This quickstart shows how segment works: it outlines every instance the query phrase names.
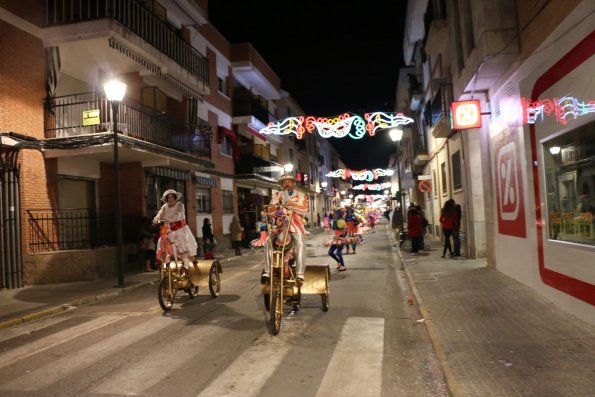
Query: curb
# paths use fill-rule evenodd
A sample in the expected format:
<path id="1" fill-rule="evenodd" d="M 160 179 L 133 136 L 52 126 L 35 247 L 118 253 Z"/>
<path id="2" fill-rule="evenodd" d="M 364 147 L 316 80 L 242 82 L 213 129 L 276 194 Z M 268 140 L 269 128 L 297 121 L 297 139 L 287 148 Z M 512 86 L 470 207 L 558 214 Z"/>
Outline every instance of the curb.
<path id="1" fill-rule="evenodd" d="M 392 232 L 390 232 L 390 239 L 395 245 L 400 260 L 407 277 L 409 285 L 414 295 L 420 312 L 424 321 L 425 326 L 435 351 L 448 388 L 449 395 L 453 396 L 462 397 L 467 396 L 448 363 L 446 353 L 442 345 L 439 341 L 438 332 L 431 319 L 431 315 L 425 307 L 420 293 L 416 286 L 415 281 L 408 264 L 403 257 L 402 252 Z"/>

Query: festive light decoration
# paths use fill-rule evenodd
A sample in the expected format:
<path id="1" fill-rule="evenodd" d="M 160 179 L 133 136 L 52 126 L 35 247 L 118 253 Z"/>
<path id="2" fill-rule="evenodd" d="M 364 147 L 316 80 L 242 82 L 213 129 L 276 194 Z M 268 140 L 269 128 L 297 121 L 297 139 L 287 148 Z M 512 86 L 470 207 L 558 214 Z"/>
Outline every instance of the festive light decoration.
<path id="1" fill-rule="evenodd" d="M 370 181 L 378 179 L 378 177 L 388 176 L 392 176 L 394 174 L 394 170 L 388 169 L 383 169 L 377 168 L 379 169 L 367 170 L 368 169 L 357 171 L 346 169 L 342 169 L 331 171 L 325 175 L 326 177 L 347 179 L 351 178 L 355 181 Z"/>
<path id="2" fill-rule="evenodd" d="M 545 99 L 533 101 L 527 98 L 521 98 L 521 103 L 523 115 L 523 123 L 534 124 L 537 120 L 544 121 L 544 118 L 553 114 L 557 121 L 565 126 L 570 118 L 574 119 L 595 112 L 595 101 L 582 102 L 575 98 L 570 96 L 566 96 L 561 98 Z"/>
<path id="3" fill-rule="evenodd" d="M 388 197 L 387 196 L 387 195 L 376 194 L 372 195 L 364 195 L 362 194 L 355 197 L 356 200 L 360 200 L 368 202 L 373 202 L 378 200 L 382 200 Z"/>
<path id="4" fill-rule="evenodd" d="M 413 119 L 405 116 L 401 113 L 393 113 L 376 112 L 372 113 L 367 113 L 363 115 L 367 122 L 366 129 L 371 136 L 374 136 L 377 130 L 382 129 L 387 129 L 399 126 L 408 124 L 413 123 Z"/>
<path id="5" fill-rule="evenodd" d="M 310 133 L 317 132 L 324 138 L 343 138 L 347 136 L 354 139 L 359 139 L 366 135 L 366 131 L 370 136 L 374 136 L 378 130 L 391 128 L 402 125 L 413 123 L 413 119 L 405 116 L 401 113 L 393 113 L 375 112 L 371 113 L 365 113 L 363 118 L 362 116 L 346 113 L 333 117 L 321 117 L 309 116 L 289 117 L 285 119 L 270 123 L 258 132 L 262 134 L 285 135 L 293 134 L 300 140 L 306 131 Z"/>
<path id="6" fill-rule="evenodd" d="M 357 185 L 353 187 L 353 190 L 370 190 L 379 191 L 383 189 L 390 188 L 392 185 L 392 183 L 388 182 L 380 184 L 363 184 Z"/>

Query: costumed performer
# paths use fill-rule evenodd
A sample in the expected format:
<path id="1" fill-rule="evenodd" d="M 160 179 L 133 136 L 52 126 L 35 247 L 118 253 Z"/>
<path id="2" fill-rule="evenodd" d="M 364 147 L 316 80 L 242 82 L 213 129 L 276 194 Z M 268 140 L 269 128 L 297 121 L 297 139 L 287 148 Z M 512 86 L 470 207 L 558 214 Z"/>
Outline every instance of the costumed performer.
<path id="1" fill-rule="evenodd" d="M 173 189 L 168 189 L 163 194 L 161 201 L 165 203 L 154 218 L 152 222 L 156 224 L 162 221 L 168 222 L 170 230 L 167 237 L 169 241 L 177 246 L 178 254 L 182 256 L 183 265 L 185 269 L 189 269 L 190 256 L 189 253 L 196 253 L 198 247 L 195 239 L 189 227 L 186 223 L 185 212 L 185 208 L 183 203 L 179 201 L 183 194 L 178 192 Z M 158 242 L 157 251 L 161 250 L 161 237 Z M 194 260 L 193 254 L 191 259 Z"/>

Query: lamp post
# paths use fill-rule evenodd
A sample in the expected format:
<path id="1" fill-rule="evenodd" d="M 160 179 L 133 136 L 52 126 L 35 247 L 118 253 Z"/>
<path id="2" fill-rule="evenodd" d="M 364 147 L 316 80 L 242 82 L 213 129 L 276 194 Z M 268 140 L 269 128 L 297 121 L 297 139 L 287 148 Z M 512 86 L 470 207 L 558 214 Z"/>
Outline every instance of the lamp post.
<path id="1" fill-rule="evenodd" d="M 104 88 L 106 96 L 111 105 L 113 113 L 113 136 L 114 144 L 113 148 L 114 166 L 115 211 L 116 229 L 117 259 L 117 268 L 118 282 L 117 287 L 124 287 L 123 251 L 122 232 L 122 219 L 121 202 L 120 179 L 118 149 L 118 138 L 117 125 L 119 110 L 119 105 L 125 94 L 127 85 L 120 81 L 113 79 L 104 83 Z"/>
<path id="2" fill-rule="evenodd" d="M 402 188 L 400 166 L 400 162 L 399 143 L 402 138 L 403 134 L 403 130 L 399 128 L 393 128 L 389 131 L 390 139 L 395 143 L 396 151 L 397 177 L 398 183 L 398 187 L 397 196 L 401 214 L 402 222 L 403 226 L 405 221 L 403 204 L 402 195 Z"/>
<path id="3" fill-rule="evenodd" d="M 293 165 L 292 163 L 288 163 L 283 166 L 285 172 L 289 174 L 291 174 L 294 166 Z"/>

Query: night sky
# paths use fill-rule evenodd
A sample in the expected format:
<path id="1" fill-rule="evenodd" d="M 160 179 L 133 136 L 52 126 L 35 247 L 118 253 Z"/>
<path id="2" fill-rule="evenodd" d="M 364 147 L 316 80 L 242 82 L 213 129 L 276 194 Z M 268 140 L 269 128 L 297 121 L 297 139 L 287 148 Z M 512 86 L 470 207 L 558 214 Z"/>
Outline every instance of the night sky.
<path id="1" fill-rule="evenodd" d="M 294 97 L 308 115 L 323 116 L 333 116 L 346 112 L 352 112 L 361 115 L 365 112 L 378 111 L 394 111 L 394 104 L 398 71 L 403 65 L 402 40 L 406 0 L 342 0 L 209 0 L 209 21 L 232 43 L 250 42 L 273 69 L 281 79 L 282 88 Z M 357 140 L 347 138 L 330 140 L 348 166 L 353 169 L 385 167 L 394 146 L 385 133 Z"/>

